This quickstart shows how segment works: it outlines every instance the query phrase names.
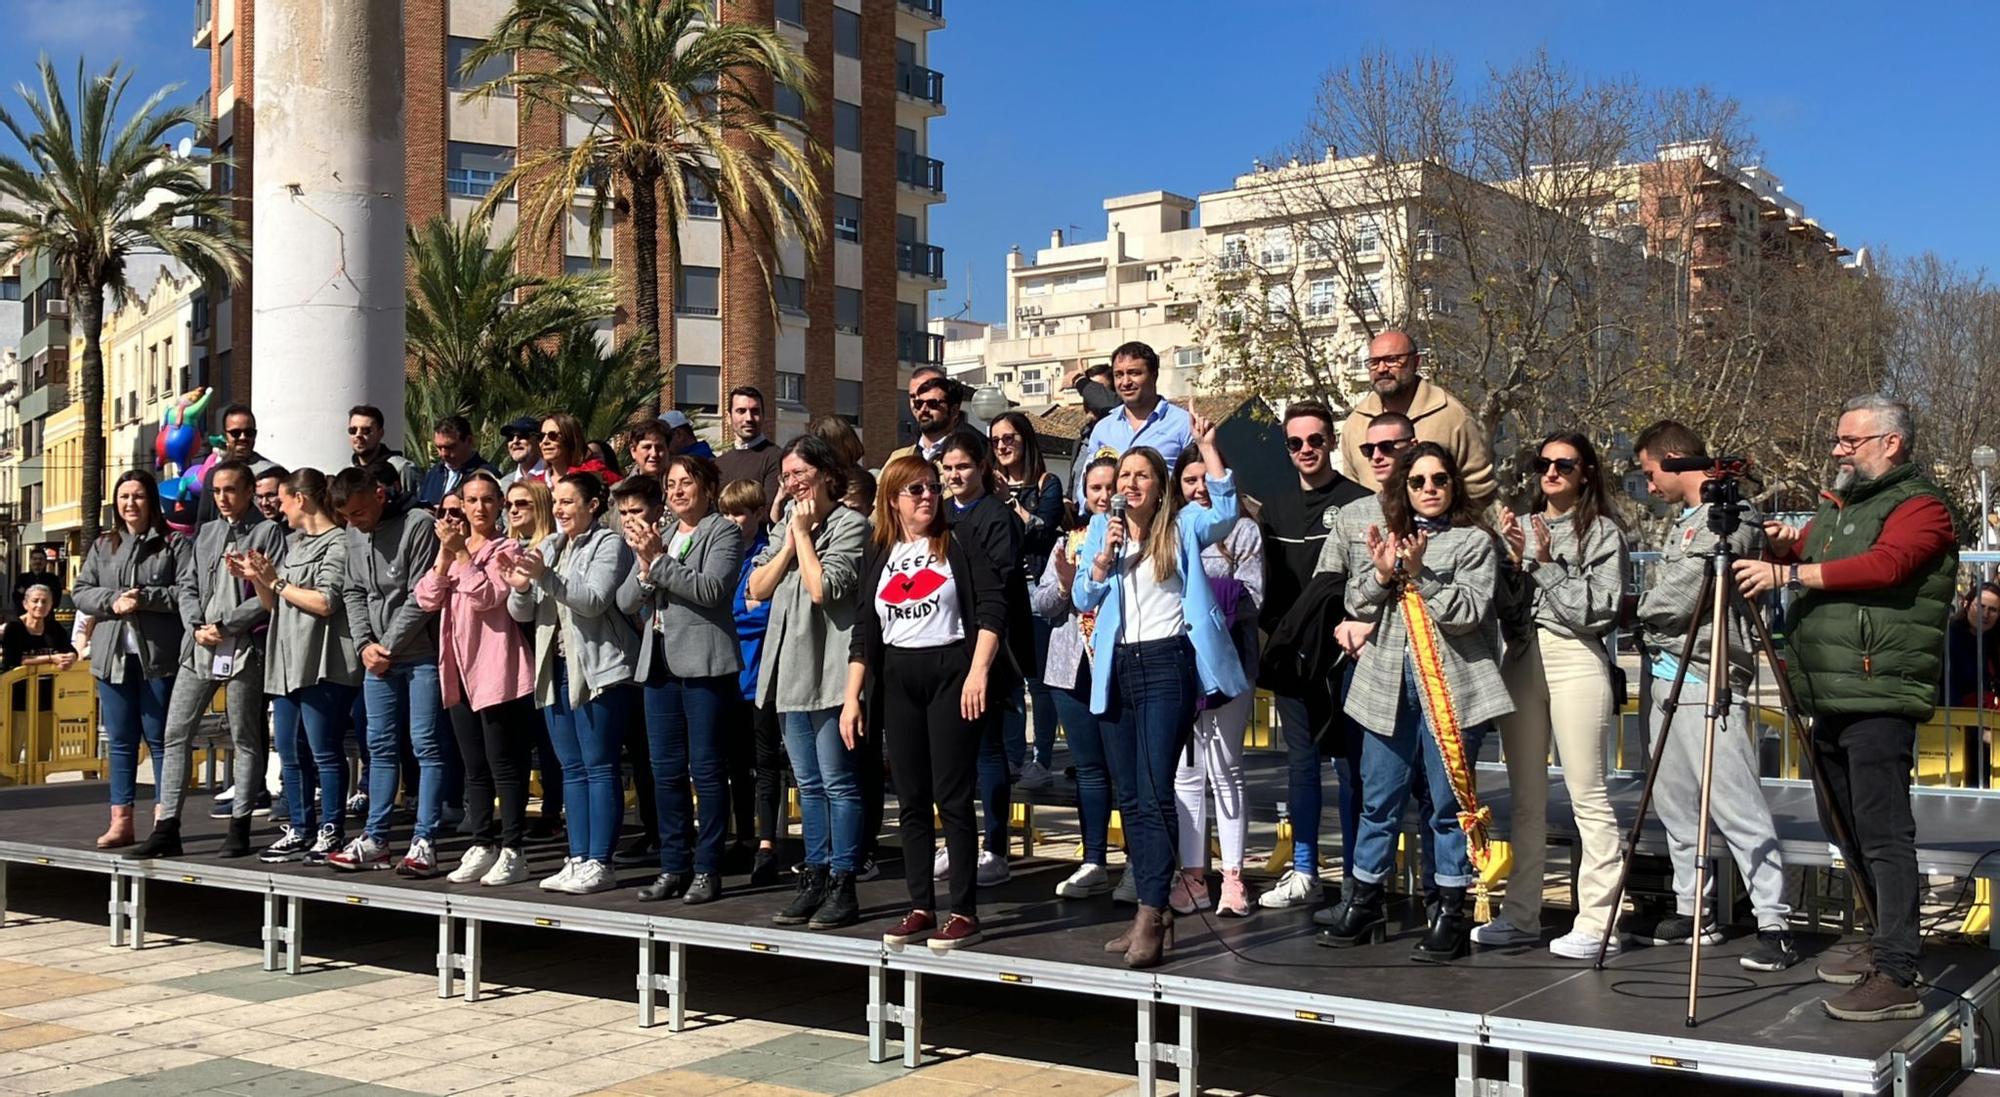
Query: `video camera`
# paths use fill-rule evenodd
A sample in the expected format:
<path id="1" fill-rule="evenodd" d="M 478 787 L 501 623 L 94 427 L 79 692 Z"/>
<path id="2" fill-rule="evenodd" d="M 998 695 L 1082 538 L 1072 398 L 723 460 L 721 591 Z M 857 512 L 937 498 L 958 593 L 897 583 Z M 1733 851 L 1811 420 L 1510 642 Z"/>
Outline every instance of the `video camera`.
<path id="1" fill-rule="evenodd" d="M 1748 472 L 1749 460 L 1743 457 L 1701 457 L 1670 457 L 1660 460 L 1659 465 L 1662 471 L 1673 473 L 1702 472 L 1706 477 L 1702 485 L 1700 496 L 1702 503 L 1709 505 L 1708 524 L 1711 531 L 1725 539 L 1739 528 L 1748 506 L 1742 499 L 1741 478 Z"/>

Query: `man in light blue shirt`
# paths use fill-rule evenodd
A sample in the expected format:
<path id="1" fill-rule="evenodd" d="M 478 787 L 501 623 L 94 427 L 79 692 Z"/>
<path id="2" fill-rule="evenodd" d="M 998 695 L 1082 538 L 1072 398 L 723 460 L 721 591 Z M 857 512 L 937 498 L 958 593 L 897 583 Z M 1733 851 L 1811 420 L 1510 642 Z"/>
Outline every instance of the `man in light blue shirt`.
<path id="1" fill-rule="evenodd" d="M 1182 450 L 1194 444 L 1190 413 L 1158 395 L 1159 355 L 1146 343 L 1134 341 L 1119 346 L 1112 354 L 1112 386 L 1123 405 L 1100 419 L 1089 435 L 1080 459 L 1086 466 L 1091 458 L 1105 452 L 1120 456 L 1136 446 L 1150 446 L 1161 454 L 1169 470 L 1174 467 Z M 1081 508 L 1081 487 L 1077 485 L 1074 492 Z"/>

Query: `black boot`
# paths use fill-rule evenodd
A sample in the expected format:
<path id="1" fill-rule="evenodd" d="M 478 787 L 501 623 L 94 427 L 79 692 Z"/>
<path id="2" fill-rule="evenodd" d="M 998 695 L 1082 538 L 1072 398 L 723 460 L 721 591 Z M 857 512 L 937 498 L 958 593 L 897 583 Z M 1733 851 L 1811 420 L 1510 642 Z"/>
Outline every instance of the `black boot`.
<path id="1" fill-rule="evenodd" d="M 124 855 L 125 859 L 139 860 L 183 856 L 183 850 L 180 831 L 180 822 L 178 818 L 165 818 L 157 820 L 152 831 L 145 841 Z"/>
<path id="2" fill-rule="evenodd" d="M 829 874 L 828 867 L 807 865 L 800 874 L 795 898 L 789 905 L 772 918 L 775 925 L 798 925 L 807 923 L 825 900 L 828 894 Z"/>
<path id="3" fill-rule="evenodd" d="M 855 924 L 859 920 L 858 903 L 855 891 L 856 881 L 853 872 L 832 874 L 825 900 L 811 917 L 808 925 L 810 929 L 831 929 Z"/>
<path id="4" fill-rule="evenodd" d="M 1470 922 L 1466 911 L 1467 889 L 1460 887 L 1440 888 L 1438 912 L 1428 933 L 1412 950 L 1411 960 L 1424 963 L 1448 963 L 1470 954 Z"/>
<path id="5" fill-rule="evenodd" d="M 1317 943 L 1324 946 L 1340 948 L 1354 947 L 1372 938 L 1378 940 L 1385 936 L 1384 890 L 1380 882 L 1368 883 L 1356 880 L 1350 897 L 1335 911 L 1332 924 L 1318 931 Z"/>
<path id="6" fill-rule="evenodd" d="M 232 816 L 229 822 L 227 834 L 219 854 L 225 858 L 236 858 L 247 856 L 251 851 L 250 837 L 252 817 L 246 816 Z"/>
<path id="7" fill-rule="evenodd" d="M 688 879 L 686 873 L 670 873 L 662 872 L 650 883 L 639 888 L 637 898 L 643 902 L 652 902 L 661 901 L 682 896 L 687 889 Z"/>
<path id="8" fill-rule="evenodd" d="M 722 891 L 719 874 L 712 872 L 697 872 L 693 876 L 686 892 L 683 896 L 683 902 L 688 905 L 698 905 L 714 901 L 722 897 Z"/>
<path id="9" fill-rule="evenodd" d="M 779 865 L 775 848 L 759 848 L 755 851 L 750 876 L 751 886 L 769 886 L 777 883 L 779 879 Z"/>

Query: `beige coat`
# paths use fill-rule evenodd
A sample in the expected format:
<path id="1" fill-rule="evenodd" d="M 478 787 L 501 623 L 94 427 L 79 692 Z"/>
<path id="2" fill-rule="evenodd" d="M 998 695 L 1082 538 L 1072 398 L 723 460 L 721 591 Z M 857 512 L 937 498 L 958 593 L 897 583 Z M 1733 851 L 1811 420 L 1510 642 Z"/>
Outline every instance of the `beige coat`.
<path id="1" fill-rule="evenodd" d="M 1420 378 L 1414 391 L 1408 413 L 1415 426 L 1417 440 L 1438 443 L 1454 454 L 1461 467 L 1470 496 L 1485 503 L 1495 492 L 1491 447 L 1479 426 L 1474 422 L 1467 408 L 1446 390 Z M 1383 411 L 1381 397 L 1372 392 L 1357 403 L 1341 429 L 1341 451 L 1349 478 L 1376 493 L 1381 489 L 1368 462 L 1359 450 L 1371 421 Z"/>

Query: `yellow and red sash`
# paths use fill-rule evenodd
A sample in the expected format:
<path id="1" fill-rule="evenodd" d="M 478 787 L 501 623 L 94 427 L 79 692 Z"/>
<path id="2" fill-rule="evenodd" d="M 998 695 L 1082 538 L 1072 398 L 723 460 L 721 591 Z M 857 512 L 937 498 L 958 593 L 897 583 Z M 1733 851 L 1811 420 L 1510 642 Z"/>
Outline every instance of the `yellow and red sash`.
<path id="1" fill-rule="evenodd" d="M 1400 594 L 1408 641 L 1425 717 L 1435 739 L 1459 809 L 1457 818 L 1466 837 L 1469 857 L 1476 870 L 1485 870 L 1489 854 L 1488 827 L 1491 821 L 1491 809 L 1479 803 L 1471 760 L 1467 755 L 1457 712 L 1444 671 L 1439 634 L 1426 604 L 1412 585 L 1406 585 Z"/>

